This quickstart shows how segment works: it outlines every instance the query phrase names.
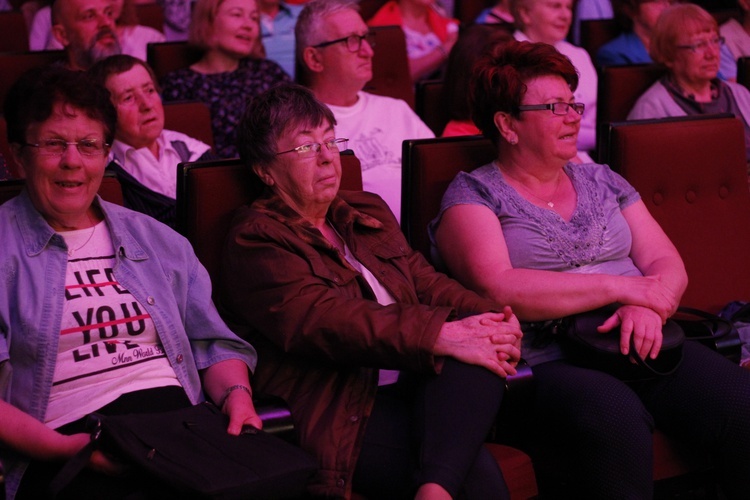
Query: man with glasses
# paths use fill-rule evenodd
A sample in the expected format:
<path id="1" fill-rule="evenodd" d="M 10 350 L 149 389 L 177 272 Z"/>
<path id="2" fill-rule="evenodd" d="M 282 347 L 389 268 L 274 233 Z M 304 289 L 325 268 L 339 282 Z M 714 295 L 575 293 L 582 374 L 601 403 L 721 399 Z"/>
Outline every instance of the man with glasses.
<path id="1" fill-rule="evenodd" d="M 401 150 L 403 140 L 435 137 L 432 132 L 404 101 L 363 92 L 366 83 L 372 79 L 372 63 L 374 39 L 358 12 L 356 3 L 344 0 L 313 0 L 305 6 L 295 26 L 299 79 L 313 90 L 317 98 L 329 106 L 337 121 L 336 136 L 348 138 L 350 147 L 361 161 L 364 190 L 376 193 L 385 200 L 396 217 L 400 218 L 401 194 Z"/>

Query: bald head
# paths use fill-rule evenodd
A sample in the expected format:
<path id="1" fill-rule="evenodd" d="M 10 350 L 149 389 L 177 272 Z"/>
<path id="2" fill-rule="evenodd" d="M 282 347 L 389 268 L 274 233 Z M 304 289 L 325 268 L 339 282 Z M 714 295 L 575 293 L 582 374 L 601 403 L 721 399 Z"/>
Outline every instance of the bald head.
<path id="1" fill-rule="evenodd" d="M 120 44 L 115 29 L 112 4 L 110 0 L 55 0 L 52 6 L 53 34 L 58 41 L 64 46 L 68 54 L 68 61 L 71 68 L 85 70 L 98 61 L 107 57 L 121 52 Z"/>

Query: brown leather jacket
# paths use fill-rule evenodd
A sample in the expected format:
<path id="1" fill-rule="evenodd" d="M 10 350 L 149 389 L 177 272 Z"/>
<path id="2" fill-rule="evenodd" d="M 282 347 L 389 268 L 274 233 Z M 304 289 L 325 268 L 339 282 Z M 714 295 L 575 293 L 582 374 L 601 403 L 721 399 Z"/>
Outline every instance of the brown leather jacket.
<path id="1" fill-rule="evenodd" d="M 310 486 L 311 493 L 321 496 L 350 497 L 351 480 L 377 387 L 379 368 L 438 372 L 440 363 L 431 352 L 443 323 L 458 316 L 501 309 L 494 303 L 486 300 L 433 269 L 419 253 L 411 249 L 386 204 L 374 194 L 342 191 L 329 207 L 328 218 L 357 259 L 373 273 L 398 302 L 384 307 L 378 304 L 369 285 L 320 232 L 276 196 L 268 193 L 237 213 L 225 252 L 220 301 L 227 321 L 239 335 L 252 342 L 260 356 L 252 384 L 258 391 L 283 397 L 290 405 L 302 447 L 319 457 L 320 470 Z"/>

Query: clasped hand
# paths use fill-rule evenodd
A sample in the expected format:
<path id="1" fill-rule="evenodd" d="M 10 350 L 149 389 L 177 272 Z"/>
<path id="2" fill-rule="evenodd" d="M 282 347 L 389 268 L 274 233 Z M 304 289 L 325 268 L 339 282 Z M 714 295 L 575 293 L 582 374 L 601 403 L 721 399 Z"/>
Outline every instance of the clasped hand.
<path id="1" fill-rule="evenodd" d="M 465 318 L 457 321 L 445 323 L 436 341 L 435 350 L 436 355 L 449 356 L 466 363 L 485 367 L 502 378 L 516 373 L 515 367 L 520 359 L 522 334 L 519 322 L 509 307 L 505 307 L 502 313 L 486 313 Z"/>

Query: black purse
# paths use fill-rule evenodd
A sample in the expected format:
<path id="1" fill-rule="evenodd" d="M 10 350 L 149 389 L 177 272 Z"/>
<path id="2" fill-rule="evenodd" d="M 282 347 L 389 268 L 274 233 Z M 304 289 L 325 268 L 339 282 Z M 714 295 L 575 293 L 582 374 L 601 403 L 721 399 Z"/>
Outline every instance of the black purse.
<path id="1" fill-rule="evenodd" d="M 228 418 L 212 403 L 204 403 L 190 407 L 162 413 L 117 415 L 113 416 L 91 415 L 92 442 L 67 463 L 50 485 L 50 493 L 55 497 L 86 466 L 93 450 L 99 448 L 134 467 L 140 472 L 153 476 L 179 493 L 179 497 L 226 499 L 262 499 L 291 498 L 303 495 L 308 481 L 317 469 L 316 461 L 302 449 L 272 434 L 249 427 L 238 436 L 227 435 Z M 272 414 L 271 427 L 275 423 Z"/>
<path id="2" fill-rule="evenodd" d="M 616 328 L 606 333 L 597 332 L 597 327 L 613 314 L 617 306 L 613 305 L 598 309 L 565 317 L 558 322 L 555 333 L 560 337 L 560 343 L 571 362 L 577 365 L 606 372 L 626 381 L 640 380 L 669 375 L 677 369 L 682 359 L 682 348 L 686 337 L 684 331 L 676 321 L 668 320 L 662 329 L 663 338 L 662 347 L 656 359 L 642 358 L 635 349 L 633 338 L 631 336 L 630 355 L 623 355 L 620 351 L 620 329 Z"/>

